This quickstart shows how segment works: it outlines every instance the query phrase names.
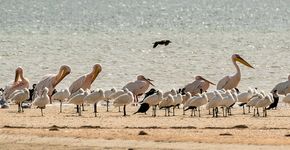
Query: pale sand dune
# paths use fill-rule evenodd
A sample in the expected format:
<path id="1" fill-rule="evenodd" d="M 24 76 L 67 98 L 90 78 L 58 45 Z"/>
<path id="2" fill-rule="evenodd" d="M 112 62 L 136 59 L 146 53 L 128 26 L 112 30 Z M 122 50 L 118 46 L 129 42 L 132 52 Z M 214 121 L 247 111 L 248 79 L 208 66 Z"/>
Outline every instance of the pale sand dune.
<path id="1" fill-rule="evenodd" d="M 245 148 L 250 149 L 290 149 L 290 140 L 285 135 L 290 133 L 290 129 L 289 125 L 290 119 L 290 109 L 286 107 L 277 110 L 269 111 L 269 117 L 265 118 L 261 117 L 252 117 L 252 114 L 242 115 L 242 110 L 238 108 L 233 109 L 233 116 L 227 117 L 213 118 L 206 114 L 208 112 L 203 110 L 201 118 L 195 117 L 183 116 L 181 110 L 177 110 L 177 116 L 164 117 L 164 111 L 157 111 L 158 118 L 151 117 L 151 111 L 146 115 L 139 114 L 123 117 L 122 113 L 118 113 L 116 107 L 112 112 L 106 113 L 104 106 L 99 106 L 99 110 L 98 117 L 95 118 L 91 107 L 86 107 L 87 111 L 83 112 L 83 116 L 79 117 L 73 110 L 74 105 L 65 105 L 63 114 L 59 114 L 57 104 L 53 104 L 48 106 L 44 111 L 44 117 L 40 117 L 40 110 L 36 109 L 26 109 L 24 113 L 16 113 L 16 105 L 9 109 L 0 109 L 1 125 L 0 134 L 1 132 L 0 143 L 9 149 L 28 147 L 49 148 L 55 147 L 56 149 L 71 148 L 75 147 L 84 149 L 89 148 L 102 149 L 106 148 L 119 149 L 129 148 L 140 149 L 186 149 L 190 148 L 203 149 L 219 149 L 232 148 L 241 149 Z M 138 108 L 134 107 L 128 107 L 128 114 L 131 114 Z M 145 131 L 149 135 L 138 135 L 140 131 Z M 238 125 L 242 125 L 249 128 L 239 128 Z M 49 131 L 54 129 L 58 131 Z M 11 143 L 17 143 L 16 145 Z"/>

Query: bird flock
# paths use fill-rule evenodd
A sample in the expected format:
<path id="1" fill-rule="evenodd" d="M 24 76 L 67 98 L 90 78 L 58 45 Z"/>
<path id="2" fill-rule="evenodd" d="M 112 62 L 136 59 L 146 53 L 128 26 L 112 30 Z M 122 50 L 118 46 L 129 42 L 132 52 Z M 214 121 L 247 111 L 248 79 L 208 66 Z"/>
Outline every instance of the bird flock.
<path id="1" fill-rule="evenodd" d="M 226 76 L 221 79 L 216 86 L 216 90 L 211 91 L 207 91 L 210 85 L 214 86 L 215 84 L 201 76 L 196 76 L 194 81 L 177 90 L 173 88 L 169 91 L 163 92 L 160 90 L 152 88 L 147 92 L 150 86 L 154 86 L 154 81 L 139 74 L 136 80 L 128 83 L 121 89 L 114 88 L 105 90 L 100 88 L 92 90 L 91 86 L 94 81 L 102 70 L 101 64 L 95 64 L 90 72 L 76 79 L 69 87 L 54 93 L 55 88 L 65 77 L 71 73 L 70 67 L 66 65 L 61 66 L 57 74 L 53 74 L 45 75 L 36 85 L 33 94 L 29 93 L 29 80 L 24 77 L 24 72 L 22 67 L 17 67 L 15 73 L 15 80 L 10 82 L 5 88 L 3 92 L 0 92 L 1 99 L 8 103 L 18 105 L 18 113 L 24 112 L 23 105 L 32 95 L 32 106 L 41 110 L 41 114 L 43 117 L 43 110 L 47 105 L 57 101 L 60 103 L 59 112 L 63 112 L 62 107 L 63 103 L 76 105 L 76 112 L 80 117 L 85 106 L 93 106 L 94 113 L 95 118 L 98 112 L 98 104 L 102 101 L 106 102 L 107 112 L 109 111 L 109 106 L 118 107 L 120 113 L 123 106 L 123 115 L 127 117 L 126 107 L 131 105 L 136 106 L 137 111 L 133 114 L 142 113 L 146 113 L 152 106 L 152 116 L 157 117 L 157 110 L 164 110 L 164 116 L 176 116 L 176 109 L 183 109 L 183 116 L 189 109 L 191 112 L 190 116 L 196 116 L 196 112 L 201 118 L 201 111 L 207 110 L 209 115 L 213 117 L 217 117 L 221 114 L 225 117 L 232 115 L 231 110 L 236 104 L 243 108 L 242 114 L 246 113 L 245 107 L 248 107 L 248 114 L 253 108 L 253 116 L 260 116 L 259 108 L 262 112 L 261 116 L 266 117 L 268 109 L 277 108 L 277 104 L 279 100 L 279 93 L 286 96 L 282 99 L 286 103 L 290 103 L 290 74 L 287 81 L 279 83 L 268 93 L 254 88 L 250 88 L 246 91 L 242 92 L 237 88 L 241 78 L 241 72 L 237 62 L 254 69 L 255 68 L 251 65 L 238 54 L 232 54 L 232 62 L 236 69 L 236 73 L 232 75 Z M 140 97 L 143 97 L 142 101 L 139 101 Z"/>

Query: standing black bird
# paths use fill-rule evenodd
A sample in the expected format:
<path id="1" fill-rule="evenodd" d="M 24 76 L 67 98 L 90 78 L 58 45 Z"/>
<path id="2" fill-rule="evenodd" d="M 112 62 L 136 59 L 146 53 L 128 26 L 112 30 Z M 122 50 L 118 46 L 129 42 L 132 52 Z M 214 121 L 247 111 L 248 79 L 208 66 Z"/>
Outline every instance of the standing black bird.
<path id="1" fill-rule="evenodd" d="M 274 102 L 271 104 L 270 105 L 267 109 L 267 110 L 271 109 L 275 109 L 276 111 L 279 100 L 279 97 L 277 93 L 277 90 L 274 90 L 273 92 L 273 96 Z"/>
<path id="2" fill-rule="evenodd" d="M 157 41 L 153 43 L 153 45 L 154 43 L 153 48 L 155 48 L 159 45 L 165 45 L 166 47 L 169 43 L 173 43 L 169 40 L 160 40 L 162 41 Z"/>

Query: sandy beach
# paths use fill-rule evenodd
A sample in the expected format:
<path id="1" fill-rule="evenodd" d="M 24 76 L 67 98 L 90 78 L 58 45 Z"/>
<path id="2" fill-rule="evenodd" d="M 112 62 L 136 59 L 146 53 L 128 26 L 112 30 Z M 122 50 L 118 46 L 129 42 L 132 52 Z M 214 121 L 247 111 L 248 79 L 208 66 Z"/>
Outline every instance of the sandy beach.
<path id="1" fill-rule="evenodd" d="M 186 115 L 182 115 L 182 109 L 178 110 L 176 116 L 164 117 L 164 110 L 159 110 L 156 117 L 152 117 L 150 111 L 146 115 L 142 114 L 130 115 L 138 108 L 134 106 L 129 107 L 128 112 L 129 116 L 124 117 L 119 113 L 117 108 L 111 108 L 110 112 L 105 112 L 105 106 L 99 106 L 99 113 L 95 118 L 91 107 L 87 106 L 82 116 L 78 116 L 74 111 L 74 105 L 64 105 L 64 113 L 59 113 L 57 103 L 48 106 L 44 111 L 44 117 L 41 117 L 39 109 L 32 108 L 26 109 L 24 113 L 17 113 L 17 107 L 13 106 L 9 109 L 1 109 L 0 112 L 1 121 L 0 126 L 1 142 L 1 146 L 10 149 L 26 149 L 24 148 L 47 149 L 53 148 L 60 149 L 126 149 L 132 148 L 135 149 L 221 149 L 229 148 L 244 149 L 290 149 L 290 143 L 289 136 L 290 132 L 289 123 L 290 119 L 289 114 L 289 107 L 280 108 L 276 110 L 269 111 L 269 117 L 253 117 L 252 113 L 243 115 L 241 108 L 234 108 L 232 116 L 215 118 L 207 114 L 209 112 L 203 108 L 201 117 L 191 117 L 188 111 Z M 146 135 L 140 135 L 140 131 L 144 131 Z"/>

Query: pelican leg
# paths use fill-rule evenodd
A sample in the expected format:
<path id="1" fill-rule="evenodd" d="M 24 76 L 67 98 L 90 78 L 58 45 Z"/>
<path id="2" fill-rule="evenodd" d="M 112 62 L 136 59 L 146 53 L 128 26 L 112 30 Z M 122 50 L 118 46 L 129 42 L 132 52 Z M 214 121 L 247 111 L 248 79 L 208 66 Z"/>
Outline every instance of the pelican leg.
<path id="1" fill-rule="evenodd" d="M 267 109 L 265 107 L 265 117 L 267 117 Z"/>
<path id="2" fill-rule="evenodd" d="M 212 113 L 213 111 L 213 117 L 215 117 L 215 109 L 214 107 Z"/>
<path id="3" fill-rule="evenodd" d="M 60 99 L 60 113 L 62 113 L 62 101 Z"/>
<path id="4" fill-rule="evenodd" d="M 256 113 L 254 108 L 254 115 L 253 115 L 254 117 Z"/>
<path id="5" fill-rule="evenodd" d="M 124 112 L 124 116 L 126 116 L 126 105 L 124 105 L 123 110 Z"/>
<path id="6" fill-rule="evenodd" d="M 170 116 L 170 106 L 168 109 L 168 116 Z"/>
<path id="7" fill-rule="evenodd" d="M 211 112 L 209 108 L 209 115 L 211 115 Z"/>
<path id="8" fill-rule="evenodd" d="M 77 108 L 77 113 L 79 113 L 79 105 L 77 105 L 76 110 Z"/>
<path id="9" fill-rule="evenodd" d="M 258 108 L 257 109 L 257 115 L 260 116 Z"/>

